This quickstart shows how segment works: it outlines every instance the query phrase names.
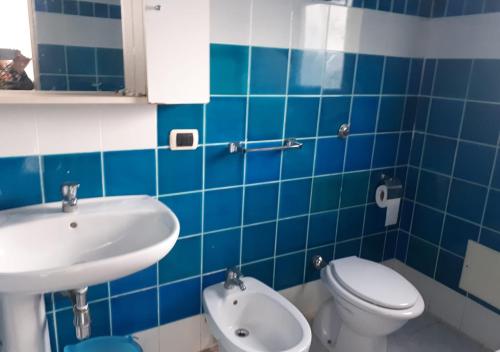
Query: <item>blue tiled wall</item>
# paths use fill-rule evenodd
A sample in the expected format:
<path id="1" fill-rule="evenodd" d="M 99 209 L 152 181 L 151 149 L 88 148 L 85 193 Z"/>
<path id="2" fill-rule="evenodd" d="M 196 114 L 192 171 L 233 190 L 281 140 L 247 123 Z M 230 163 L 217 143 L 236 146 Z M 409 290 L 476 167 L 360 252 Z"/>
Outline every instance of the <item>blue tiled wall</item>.
<path id="1" fill-rule="evenodd" d="M 77 15 L 82 16 L 104 18 L 117 19 L 121 19 L 121 6 L 117 5 L 107 4 L 100 2 L 95 2 L 75 0 L 34 0 L 35 4 L 35 10 L 39 12 L 45 12 L 68 15 Z"/>
<path id="2" fill-rule="evenodd" d="M 458 286 L 468 240 L 476 241 L 496 250 L 500 250 L 500 161 L 498 157 L 500 144 L 500 60 L 431 60 L 426 60 L 421 96 L 416 99 L 416 124 L 407 177 L 407 185 L 400 232 L 397 243 L 397 257 L 416 269 L 459 292 L 466 295 Z"/>
<path id="3" fill-rule="evenodd" d="M 126 278 L 90 288 L 91 308 L 95 323 L 94 335 L 127 334 L 200 313 L 201 288 L 222 280 L 225 268 L 241 263 L 244 273 L 258 278 L 277 289 L 282 289 L 318 278 L 318 272 L 312 270 L 309 261 L 314 254 L 321 254 L 327 260 L 355 254 L 377 261 L 394 257 L 399 226 L 384 228 L 384 213 L 374 204 L 374 189 L 383 173 L 405 179 L 411 142 L 415 107 L 412 103 L 418 96 L 423 60 L 334 52 L 289 50 L 212 44 L 211 49 L 212 97 L 209 105 L 159 106 L 158 111 L 158 149 L 0 159 L 0 209 L 58 200 L 58 185 L 69 177 L 81 183 L 80 196 L 87 197 L 135 194 L 148 194 L 157 197 L 175 211 L 181 222 L 180 239 L 170 254 L 157 265 Z M 52 339 L 61 352 L 64 345 L 75 341 L 68 301 L 57 293 L 46 296 Z M 299 150 L 250 154 L 228 154 L 228 142 L 241 141 L 253 145 L 280 145 L 286 137 L 295 137 L 305 145 Z M 202 146 L 194 151 L 173 152 L 167 148 L 169 131 L 174 128 L 197 128 L 200 132 Z M 336 136 L 340 123 L 351 122 L 353 134 L 345 141 Z"/>

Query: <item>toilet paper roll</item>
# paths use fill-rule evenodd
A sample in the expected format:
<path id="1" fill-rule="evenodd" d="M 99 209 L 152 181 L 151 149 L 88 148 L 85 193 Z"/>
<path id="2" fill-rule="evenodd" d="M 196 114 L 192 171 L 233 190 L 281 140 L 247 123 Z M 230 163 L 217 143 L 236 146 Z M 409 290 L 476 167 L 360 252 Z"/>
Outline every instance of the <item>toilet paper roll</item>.
<path id="1" fill-rule="evenodd" d="M 381 208 L 387 208 L 385 222 L 385 226 L 393 225 L 397 223 L 399 211 L 400 206 L 401 198 L 397 197 L 392 198 L 391 196 L 392 190 L 387 185 L 383 184 L 376 189 L 376 204 Z"/>

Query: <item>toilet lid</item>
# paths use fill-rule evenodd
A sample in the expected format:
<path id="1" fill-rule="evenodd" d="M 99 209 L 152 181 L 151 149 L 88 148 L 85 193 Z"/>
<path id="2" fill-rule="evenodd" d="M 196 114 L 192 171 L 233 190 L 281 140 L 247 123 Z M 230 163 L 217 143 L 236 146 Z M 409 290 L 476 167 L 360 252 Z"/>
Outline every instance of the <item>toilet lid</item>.
<path id="1" fill-rule="evenodd" d="M 342 286 L 351 293 L 364 300 L 379 306 L 392 309 L 406 309 L 412 307 L 417 301 L 419 294 L 415 287 L 403 277 L 393 270 L 380 264 L 353 256 L 336 260 L 331 263 L 333 275 Z"/>

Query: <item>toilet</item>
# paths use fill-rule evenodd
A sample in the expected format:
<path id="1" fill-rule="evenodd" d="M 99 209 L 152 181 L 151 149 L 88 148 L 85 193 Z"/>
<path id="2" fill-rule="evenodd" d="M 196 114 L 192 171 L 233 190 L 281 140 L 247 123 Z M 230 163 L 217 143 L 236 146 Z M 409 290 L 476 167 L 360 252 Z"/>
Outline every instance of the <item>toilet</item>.
<path id="1" fill-rule="evenodd" d="M 332 352 L 387 352 L 387 336 L 399 329 L 409 320 L 418 317 L 423 313 L 425 305 L 422 297 L 415 287 L 403 277 L 392 269 L 378 263 L 353 256 L 332 261 L 328 265 L 321 269 L 321 279 L 333 297 L 322 305 L 315 318 L 313 325 L 313 331 L 327 349 Z"/>

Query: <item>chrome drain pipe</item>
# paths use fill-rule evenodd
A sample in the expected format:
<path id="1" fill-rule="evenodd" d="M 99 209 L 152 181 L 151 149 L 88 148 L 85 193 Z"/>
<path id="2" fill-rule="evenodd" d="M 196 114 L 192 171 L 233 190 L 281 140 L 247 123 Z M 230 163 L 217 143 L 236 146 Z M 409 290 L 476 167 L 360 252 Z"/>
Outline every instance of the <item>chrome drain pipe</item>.
<path id="1" fill-rule="evenodd" d="M 83 288 L 69 291 L 69 294 L 73 304 L 73 311 L 74 317 L 73 322 L 75 329 L 76 336 L 78 340 L 84 340 L 90 337 L 91 333 L 91 324 L 90 313 L 87 298 L 88 286 Z"/>

